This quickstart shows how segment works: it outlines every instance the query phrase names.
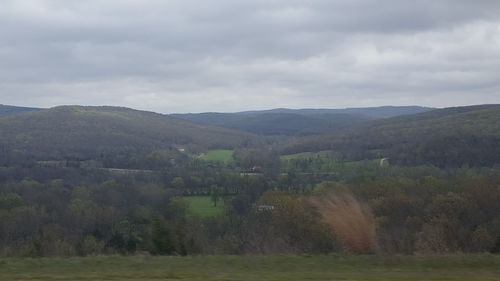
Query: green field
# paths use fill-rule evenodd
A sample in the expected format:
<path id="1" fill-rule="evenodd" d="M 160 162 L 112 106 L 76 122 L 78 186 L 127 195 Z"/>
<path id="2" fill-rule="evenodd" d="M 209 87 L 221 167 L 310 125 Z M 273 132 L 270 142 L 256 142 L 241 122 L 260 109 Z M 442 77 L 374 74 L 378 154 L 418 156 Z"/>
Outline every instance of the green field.
<path id="1" fill-rule="evenodd" d="M 187 196 L 182 199 L 188 203 L 189 208 L 192 213 L 201 217 L 213 217 L 218 215 L 223 212 L 224 201 L 221 197 L 217 203 L 216 208 L 210 196 Z"/>
<path id="2" fill-rule="evenodd" d="M 230 150 L 218 149 L 216 150 L 210 150 L 200 155 L 199 158 L 206 161 L 216 161 L 223 162 L 227 163 L 233 161 L 233 150 Z"/>
<path id="3" fill-rule="evenodd" d="M 332 151 L 326 150 L 328 151 L 312 152 L 305 152 L 293 154 L 286 155 L 282 155 L 280 158 L 283 160 L 287 160 L 306 159 L 315 158 L 319 156 L 320 157 L 334 157 L 334 152 Z"/>
<path id="4" fill-rule="evenodd" d="M 110 280 L 131 281 L 154 280 L 216 281 L 225 280 L 254 281 L 353 280 L 405 281 L 426 280 L 472 280 L 477 281 L 500 280 L 500 256 L 482 255 L 480 256 L 454 256 L 418 257 L 396 256 L 391 257 L 371 256 L 252 256 L 243 257 L 227 256 L 185 257 L 143 257 L 139 256 L 125 257 L 56 258 L 22 259 L 0 259 L 0 280 L 46 281 L 67 280 L 77 281 L 81 280 L 92 281 Z"/>

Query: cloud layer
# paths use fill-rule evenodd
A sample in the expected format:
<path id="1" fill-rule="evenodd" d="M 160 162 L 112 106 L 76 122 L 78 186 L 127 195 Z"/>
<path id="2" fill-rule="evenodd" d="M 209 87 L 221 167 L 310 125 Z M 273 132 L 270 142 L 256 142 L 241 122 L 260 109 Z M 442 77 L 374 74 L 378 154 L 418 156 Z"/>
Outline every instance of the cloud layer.
<path id="1" fill-rule="evenodd" d="M 254 0 L 250 1 L 218 0 L 207 1 L 177 0 L 83 0 L 0 0 L 0 103 L 47 107 L 63 104 L 118 105 L 163 112 L 229 111 L 279 107 L 336 107 L 415 104 L 433 106 L 444 106 L 500 102 L 500 1 L 438 0 L 405 1 L 395 0 L 307 0 Z"/>

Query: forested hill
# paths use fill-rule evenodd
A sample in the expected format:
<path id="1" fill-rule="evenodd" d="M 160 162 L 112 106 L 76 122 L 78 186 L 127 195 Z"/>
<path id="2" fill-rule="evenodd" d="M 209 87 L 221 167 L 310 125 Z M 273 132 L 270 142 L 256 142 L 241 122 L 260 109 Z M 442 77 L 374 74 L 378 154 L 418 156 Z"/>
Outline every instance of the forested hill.
<path id="1" fill-rule="evenodd" d="M 368 118 L 384 118 L 421 113 L 433 110 L 434 108 L 418 106 L 381 106 L 377 107 L 366 107 L 350 108 L 328 109 L 322 108 L 318 109 L 312 108 L 296 109 L 280 108 L 268 110 L 256 111 L 245 111 L 235 114 L 253 114 L 276 113 L 293 113 L 307 116 L 327 114 L 345 114 L 361 116 Z"/>
<path id="2" fill-rule="evenodd" d="M 221 128 L 200 125 L 165 115 L 148 112 L 116 107 L 98 107 L 64 106 L 45 110 L 12 115 L 0 118 L 0 149 L 6 152 L 17 153 L 47 159 L 71 156 L 82 158 L 92 158 L 102 154 L 113 154 L 118 156 L 122 153 L 129 151 L 147 151 L 167 148 L 173 145 L 184 145 L 204 148 L 237 146 L 252 139 L 252 135 Z"/>
<path id="3" fill-rule="evenodd" d="M 430 108 L 414 106 L 397 107 L 395 106 L 386 106 L 384 107 L 360 108 L 336 109 L 290 109 L 282 108 L 269 110 L 240 112 L 236 113 L 210 113 L 188 114 L 174 114 L 173 116 L 201 124 L 205 124 L 240 130 L 262 135 L 305 135 L 331 133 L 335 133 L 370 120 L 375 119 L 425 112 L 431 110 Z"/>
<path id="4" fill-rule="evenodd" d="M 390 158 L 392 162 L 411 165 L 418 164 L 430 164 L 445 167 L 469 165 L 474 166 L 488 166 L 500 164 L 500 105 L 481 105 L 475 106 L 448 108 L 412 115 L 396 117 L 388 119 L 372 121 L 345 134 L 340 135 L 318 136 L 304 138 L 285 148 L 285 153 L 331 149 L 341 152 L 345 157 L 355 160 L 380 158 L 384 157 Z"/>
<path id="5" fill-rule="evenodd" d="M 0 117 L 13 114 L 20 113 L 37 111 L 42 110 L 38 108 L 22 107 L 13 106 L 5 105 L 0 104 Z"/>
<path id="6" fill-rule="evenodd" d="M 481 105 L 440 109 L 415 114 L 376 119 L 374 114 L 380 109 L 362 109 L 371 112 L 371 117 L 361 114 L 335 113 L 311 109 L 297 110 L 292 113 L 285 109 L 278 109 L 270 112 L 222 113 L 211 113 L 189 116 L 196 118 L 203 116 L 203 122 L 196 123 L 173 116 L 117 107 L 97 107 L 65 106 L 6 115 L 0 117 L 0 149 L 4 159 L 28 158 L 42 160 L 75 158 L 80 159 L 93 159 L 105 156 L 113 157 L 116 163 L 125 162 L 157 150 L 170 149 L 178 145 L 185 146 L 195 152 L 210 148 L 233 148 L 259 143 L 261 139 L 254 134 L 300 136 L 280 139 L 285 141 L 275 144 L 277 150 L 284 154 L 308 151 L 334 150 L 351 160 L 388 158 L 394 163 L 410 165 L 431 164 L 443 167 L 472 166 L 489 166 L 500 163 L 500 105 Z M 403 109 L 389 107 L 393 114 Z M 390 114 L 385 107 L 384 114 Z"/>
<path id="7" fill-rule="evenodd" d="M 343 114 L 329 114 L 329 113 L 313 115 L 304 115 L 295 113 L 275 112 L 276 113 L 248 114 L 218 113 L 207 113 L 188 115 L 175 115 L 180 118 L 201 124 L 212 125 L 227 128 L 235 129 L 261 135 L 304 135 L 330 133 L 334 133 L 369 120 L 369 118 L 355 115 Z"/>

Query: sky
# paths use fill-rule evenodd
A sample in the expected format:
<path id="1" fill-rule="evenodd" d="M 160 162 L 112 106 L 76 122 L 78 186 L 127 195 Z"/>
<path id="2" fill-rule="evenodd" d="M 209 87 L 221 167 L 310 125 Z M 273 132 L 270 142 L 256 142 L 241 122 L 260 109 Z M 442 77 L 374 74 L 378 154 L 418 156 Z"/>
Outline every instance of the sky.
<path id="1" fill-rule="evenodd" d="M 0 104 L 43 107 L 62 105 L 115 105 L 166 113 L 218 111 L 225 112 L 283 107 L 294 108 L 335 108 L 392 105 L 418 105 L 440 107 L 490 103 L 500 103 L 500 0 L 422 0 L 416 1 L 378 0 L 209 0 L 0 0 Z"/>

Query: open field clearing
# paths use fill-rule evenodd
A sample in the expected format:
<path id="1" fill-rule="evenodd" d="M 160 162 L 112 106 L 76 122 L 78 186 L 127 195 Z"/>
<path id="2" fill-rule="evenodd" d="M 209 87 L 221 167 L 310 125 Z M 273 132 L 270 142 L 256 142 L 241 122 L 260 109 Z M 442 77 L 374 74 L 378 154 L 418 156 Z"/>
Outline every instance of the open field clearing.
<path id="1" fill-rule="evenodd" d="M 224 202 L 221 197 L 218 201 L 215 207 L 211 196 L 187 196 L 182 199 L 188 203 L 189 209 L 192 213 L 198 216 L 203 217 L 213 217 L 222 214 L 223 210 Z"/>
<path id="2" fill-rule="evenodd" d="M 0 259 L 0 280 L 48 281 L 63 280 L 121 280 L 125 281 L 154 280 L 187 280 L 192 281 L 239 280 L 243 281 L 320 280 L 378 280 L 382 281 L 401 280 L 409 281 L 416 280 L 475 280 L 479 281 L 500 280 L 500 256 L 484 255 L 417 257 L 401 256 L 386 257 L 376 256 L 258 256 L 244 257 L 222 256 L 190 257 L 104 257 L 70 258 L 8 259 Z"/>
<path id="3" fill-rule="evenodd" d="M 303 152 L 294 154 L 282 155 L 280 158 L 287 161 L 293 160 L 304 159 L 309 159 L 321 157 L 326 158 L 333 158 L 335 154 L 334 153 L 333 151 L 325 150 L 326 151 L 314 152 Z"/>
<path id="4" fill-rule="evenodd" d="M 233 150 L 217 149 L 215 150 L 210 150 L 200 156 L 200 159 L 207 161 L 216 161 L 223 162 L 227 163 L 233 161 Z"/>

